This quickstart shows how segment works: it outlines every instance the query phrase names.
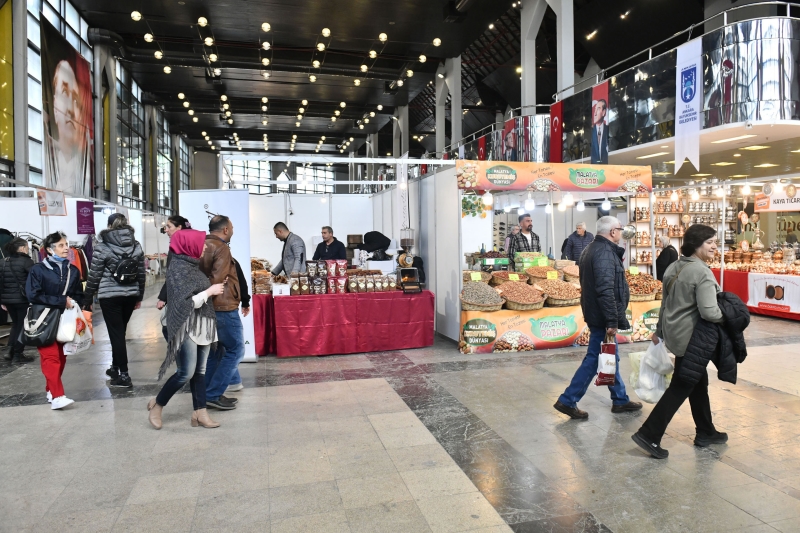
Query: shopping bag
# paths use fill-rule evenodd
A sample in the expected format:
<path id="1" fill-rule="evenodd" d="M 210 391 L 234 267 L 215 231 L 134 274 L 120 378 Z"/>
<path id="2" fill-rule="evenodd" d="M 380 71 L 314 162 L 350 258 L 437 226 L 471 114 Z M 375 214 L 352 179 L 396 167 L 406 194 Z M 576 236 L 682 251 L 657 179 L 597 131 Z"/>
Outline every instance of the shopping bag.
<path id="1" fill-rule="evenodd" d="M 76 316 L 74 323 L 76 333 L 72 341 L 65 343 L 63 349 L 65 355 L 73 355 L 87 350 L 91 345 L 93 341 L 92 329 L 85 317 L 83 312 L 79 312 Z M 62 324 L 65 318 L 62 315 Z"/>
<path id="2" fill-rule="evenodd" d="M 77 320 L 82 319 L 82 313 L 77 304 L 73 303 L 73 307 L 67 309 L 62 313 L 56 337 L 57 342 L 65 343 L 70 342 L 75 338 L 77 325 L 76 327 Z"/>
<path id="3" fill-rule="evenodd" d="M 598 366 L 597 377 L 595 381 L 595 386 L 612 386 L 615 384 L 616 368 L 616 342 L 614 336 L 606 336 L 605 342 L 601 343 L 601 351 L 598 357 Z"/>
<path id="4" fill-rule="evenodd" d="M 673 364 L 667 352 L 664 342 L 662 340 L 657 344 L 651 342 L 642 361 L 659 374 L 666 375 L 673 371 Z"/>
<path id="5" fill-rule="evenodd" d="M 657 403 L 666 390 L 667 384 L 667 377 L 657 372 L 643 360 L 640 366 L 639 372 L 638 387 L 634 389 L 638 397 L 642 400 L 649 403 Z"/>
<path id="6" fill-rule="evenodd" d="M 92 312 L 90 311 L 84 310 L 83 312 L 83 316 L 89 329 L 89 331 L 92 336 L 91 344 L 94 345 L 95 341 L 93 337 L 93 327 Z"/>
<path id="7" fill-rule="evenodd" d="M 631 367 L 631 372 L 629 378 L 629 384 L 631 388 L 636 389 L 639 385 L 639 378 L 641 361 L 645 354 L 645 352 L 633 352 L 628 354 L 629 359 Z"/>

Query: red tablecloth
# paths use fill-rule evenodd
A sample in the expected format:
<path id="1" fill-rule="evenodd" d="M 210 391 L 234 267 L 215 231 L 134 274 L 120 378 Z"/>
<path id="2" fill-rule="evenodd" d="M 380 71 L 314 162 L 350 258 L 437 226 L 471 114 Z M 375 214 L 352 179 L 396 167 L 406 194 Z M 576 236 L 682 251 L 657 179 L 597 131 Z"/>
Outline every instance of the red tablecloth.
<path id="1" fill-rule="evenodd" d="M 253 297 L 256 349 L 258 355 L 276 354 L 281 357 L 359 353 L 426 347 L 433 345 L 434 321 L 434 295 L 429 290 L 419 294 L 405 294 L 401 291 L 375 293 L 354 293 L 330 295 L 274 297 L 257 295 Z"/>
<path id="2" fill-rule="evenodd" d="M 726 270 L 724 277 L 723 290 L 734 293 L 741 298 L 746 305 L 749 300 L 749 273 L 736 271 Z M 749 312 L 764 315 L 777 317 L 794 320 L 800 320 L 800 315 L 778 310 L 752 306 L 748 306 Z M 716 269 L 711 269 L 719 283 L 720 277 L 720 270 Z"/>

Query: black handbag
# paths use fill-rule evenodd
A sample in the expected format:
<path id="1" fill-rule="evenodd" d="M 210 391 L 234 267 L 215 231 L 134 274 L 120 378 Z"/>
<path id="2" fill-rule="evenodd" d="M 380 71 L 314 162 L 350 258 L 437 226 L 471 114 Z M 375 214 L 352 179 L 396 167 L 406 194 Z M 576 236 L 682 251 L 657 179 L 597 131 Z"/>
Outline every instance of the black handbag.
<path id="1" fill-rule="evenodd" d="M 40 347 L 48 346 L 56 342 L 57 335 L 60 321 L 61 313 L 59 309 L 40 304 L 31 304 L 28 308 L 25 318 L 23 320 L 23 327 L 18 340 L 25 345 L 29 346 Z M 70 270 L 68 265 L 67 267 L 68 273 L 63 295 L 66 295 L 69 286 L 70 278 Z"/>

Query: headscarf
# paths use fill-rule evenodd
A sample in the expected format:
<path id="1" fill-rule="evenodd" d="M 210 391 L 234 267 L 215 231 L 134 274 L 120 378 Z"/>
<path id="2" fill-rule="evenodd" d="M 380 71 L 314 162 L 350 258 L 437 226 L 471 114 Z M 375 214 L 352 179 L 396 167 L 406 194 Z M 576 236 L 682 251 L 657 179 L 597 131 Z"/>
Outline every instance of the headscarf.
<path id="1" fill-rule="evenodd" d="M 173 234 L 170 243 L 170 250 L 176 254 L 183 255 L 198 259 L 202 256 L 203 248 L 206 236 L 205 232 L 188 229 L 184 229 Z"/>

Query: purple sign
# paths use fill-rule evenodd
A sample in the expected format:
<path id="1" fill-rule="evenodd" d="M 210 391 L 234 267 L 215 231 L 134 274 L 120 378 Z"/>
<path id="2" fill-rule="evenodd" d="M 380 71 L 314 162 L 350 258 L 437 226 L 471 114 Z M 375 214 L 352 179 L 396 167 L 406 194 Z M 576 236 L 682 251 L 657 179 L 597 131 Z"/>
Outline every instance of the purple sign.
<path id="1" fill-rule="evenodd" d="M 94 217 L 94 209 L 93 202 L 89 201 L 76 201 L 77 221 L 77 233 L 81 235 L 91 234 L 95 234 Z"/>

